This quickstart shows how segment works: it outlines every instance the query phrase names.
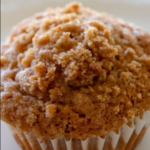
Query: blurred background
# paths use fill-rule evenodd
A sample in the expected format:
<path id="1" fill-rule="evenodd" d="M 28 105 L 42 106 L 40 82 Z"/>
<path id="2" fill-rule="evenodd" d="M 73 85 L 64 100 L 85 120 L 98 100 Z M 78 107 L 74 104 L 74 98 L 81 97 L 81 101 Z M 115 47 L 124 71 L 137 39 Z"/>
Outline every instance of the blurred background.
<path id="1" fill-rule="evenodd" d="M 84 4 L 84 6 L 89 7 L 96 10 L 100 12 L 106 12 L 111 14 L 119 18 L 123 18 L 126 21 L 131 22 L 139 26 L 140 26 L 146 30 L 150 33 L 150 0 L 76 0 Z M 34 14 L 38 12 L 44 11 L 46 8 L 51 7 L 63 6 L 69 2 L 71 2 L 71 0 L 1 0 L 1 38 L 3 42 L 6 37 L 7 37 L 12 27 L 13 26 L 25 18 L 29 17 Z M 20 149 L 15 142 L 10 132 L 7 128 L 6 124 L 2 122 L 1 127 L 1 150 L 20 150 Z M 140 145 L 137 149 L 138 150 L 149 150 L 150 148 L 150 141 L 149 143 L 150 135 L 150 128 L 145 137 Z"/>

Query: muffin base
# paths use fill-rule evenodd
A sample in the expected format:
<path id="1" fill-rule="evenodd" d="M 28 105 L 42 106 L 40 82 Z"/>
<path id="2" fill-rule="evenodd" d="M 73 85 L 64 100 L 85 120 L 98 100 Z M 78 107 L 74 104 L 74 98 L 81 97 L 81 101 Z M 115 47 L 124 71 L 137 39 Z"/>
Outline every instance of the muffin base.
<path id="1" fill-rule="evenodd" d="M 54 139 L 47 138 L 37 139 L 35 135 L 32 133 L 28 133 L 26 132 L 22 133 L 18 132 L 15 128 L 11 127 L 10 127 L 13 133 L 13 135 L 16 140 L 19 144 L 23 150 L 133 150 L 137 147 L 148 128 L 150 123 L 150 111 L 146 111 L 143 116 L 142 119 L 138 118 L 135 118 L 131 126 L 124 125 L 124 126 L 120 128 L 119 133 L 117 134 L 113 132 L 108 133 L 104 138 L 98 137 L 94 137 L 88 138 L 84 141 L 83 141 L 79 139 L 72 139 L 68 141 L 64 138 Z"/>

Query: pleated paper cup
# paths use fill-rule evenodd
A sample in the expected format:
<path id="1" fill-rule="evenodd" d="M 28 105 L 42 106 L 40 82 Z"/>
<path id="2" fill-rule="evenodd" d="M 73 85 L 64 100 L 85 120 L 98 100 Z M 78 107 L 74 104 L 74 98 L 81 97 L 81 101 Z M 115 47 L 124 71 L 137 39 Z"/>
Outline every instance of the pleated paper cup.
<path id="1" fill-rule="evenodd" d="M 26 133 L 28 132 L 21 133 L 11 127 L 11 129 L 15 138 L 23 150 L 133 150 L 140 142 L 145 133 L 149 126 L 150 122 L 150 111 L 146 111 L 141 119 L 137 117 L 133 120 L 133 122 L 131 126 L 126 125 L 122 126 L 119 130 L 119 133 L 117 134 L 113 132 L 106 134 L 104 138 L 98 137 L 97 136 L 89 138 L 83 141 L 79 139 L 71 139 L 68 141 L 64 139 L 66 138 L 53 139 L 47 138 L 37 139 L 35 135 L 32 133 Z"/>

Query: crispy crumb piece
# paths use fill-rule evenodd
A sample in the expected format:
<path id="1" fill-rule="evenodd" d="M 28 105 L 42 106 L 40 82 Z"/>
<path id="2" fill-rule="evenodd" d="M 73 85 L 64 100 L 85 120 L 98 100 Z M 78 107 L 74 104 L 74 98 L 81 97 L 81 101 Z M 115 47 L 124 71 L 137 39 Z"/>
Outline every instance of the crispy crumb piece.
<path id="1" fill-rule="evenodd" d="M 53 104 L 49 104 L 51 105 L 47 105 L 46 108 L 46 117 L 52 119 L 54 118 L 57 108 L 57 106 Z"/>
<path id="2" fill-rule="evenodd" d="M 146 60 L 147 65 L 149 65 L 150 67 L 150 55 Z"/>
<path id="3" fill-rule="evenodd" d="M 4 66 L 7 61 L 6 57 L 5 56 L 1 56 L 1 67 Z"/>

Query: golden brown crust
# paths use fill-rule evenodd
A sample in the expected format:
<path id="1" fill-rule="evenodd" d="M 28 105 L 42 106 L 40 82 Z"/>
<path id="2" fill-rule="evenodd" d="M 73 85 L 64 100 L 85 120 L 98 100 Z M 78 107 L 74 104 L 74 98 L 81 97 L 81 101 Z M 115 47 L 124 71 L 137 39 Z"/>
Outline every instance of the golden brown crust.
<path id="1" fill-rule="evenodd" d="M 15 27 L 7 40 L 2 46 L 2 56 L 1 60 L 2 74 L 1 81 L 2 79 L 1 90 L 2 97 L 1 104 L 1 115 L 2 119 L 16 128 L 21 131 L 31 131 L 38 136 L 42 136 L 54 138 L 64 136 L 74 138 L 80 138 L 84 139 L 93 135 L 102 136 L 109 132 L 118 130 L 120 126 L 128 122 L 136 116 L 141 116 L 145 110 L 149 108 L 150 104 L 150 35 L 145 31 L 137 27 L 132 26 L 109 15 L 104 13 L 98 13 L 84 8 L 78 4 L 74 3 L 65 7 L 52 10 L 50 9 L 22 22 Z"/>

